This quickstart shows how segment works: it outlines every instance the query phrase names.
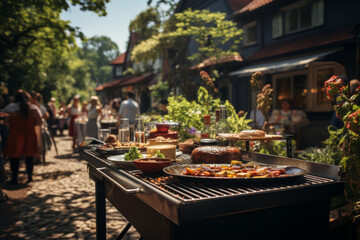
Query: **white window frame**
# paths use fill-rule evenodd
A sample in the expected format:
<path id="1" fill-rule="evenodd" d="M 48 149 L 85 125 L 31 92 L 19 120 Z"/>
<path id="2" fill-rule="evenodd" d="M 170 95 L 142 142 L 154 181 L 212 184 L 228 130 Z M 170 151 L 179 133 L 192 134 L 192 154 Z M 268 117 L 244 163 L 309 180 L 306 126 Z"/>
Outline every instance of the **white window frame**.
<path id="1" fill-rule="evenodd" d="M 255 21 L 248 23 L 243 26 L 244 32 L 244 43 L 243 45 L 245 46 L 249 46 L 254 45 L 258 43 L 258 35 L 257 22 Z M 249 42 L 248 39 L 248 29 L 252 27 L 255 27 L 256 29 L 256 41 L 252 42 Z"/>
<path id="2" fill-rule="evenodd" d="M 284 34 L 290 34 L 320 26 L 324 24 L 324 0 L 319 0 L 313 1 L 307 0 L 305 1 L 299 2 L 282 8 L 280 12 L 283 12 L 283 18 Z M 299 25 L 298 28 L 294 30 L 287 30 L 288 23 L 286 17 L 287 19 L 287 12 L 297 9 L 299 11 L 300 8 L 309 4 L 311 5 L 311 26 L 302 28 Z M 300 15 L 299 13 L 298 20 L 298 25 L 300 22 Z"/>
<path id="3" fill-rule="evenodd" d="M 281 12 L 279 12 L 275 14 L 272 19 L 272 37 L 275 38 L 279 37 L 283 35 L 283 13 Z"/>
<path id="4" fill-rule="evenodd" d="M 115 68 L 115 72 L 116 76 L 120 76 L 122 74 L 123 70 L 123 66 L 119 65 L 116 65 Z"/>

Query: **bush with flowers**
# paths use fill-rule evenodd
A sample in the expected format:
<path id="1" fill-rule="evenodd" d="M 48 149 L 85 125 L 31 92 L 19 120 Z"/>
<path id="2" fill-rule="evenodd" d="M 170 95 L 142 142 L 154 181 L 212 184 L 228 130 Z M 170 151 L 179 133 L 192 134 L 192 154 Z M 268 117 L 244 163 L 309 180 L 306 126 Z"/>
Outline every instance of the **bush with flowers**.
<path id="1" fill-rule="evenodd" d="M 327 98 L 331 100 L 336 99 L 339 103 L 334 106 L 337 117 L 344 122 L 344 128 L 337 130 L 329 130 L 330 135 L 329 139 L 325 141 L 325 145 L 333 145 L 333 142 L 336 142 L 337 146 L 341 151 L 341 160 L 339 164 L 342 166 L 345 171 L 347 184 L 346 185 L 345 194 L 347 199 L 354 202 L 360 200 L 360 105 L 359 107 L 360 99 L 360 86 L 358 87 L 350 94 L 350 90 L 348 86 L 344 86 L 344 81 L 337 76 L 333 76 L 325 82 L 325 86 L 327 93 Z M 329 140 L 333 139 L 333 141 Z"/>

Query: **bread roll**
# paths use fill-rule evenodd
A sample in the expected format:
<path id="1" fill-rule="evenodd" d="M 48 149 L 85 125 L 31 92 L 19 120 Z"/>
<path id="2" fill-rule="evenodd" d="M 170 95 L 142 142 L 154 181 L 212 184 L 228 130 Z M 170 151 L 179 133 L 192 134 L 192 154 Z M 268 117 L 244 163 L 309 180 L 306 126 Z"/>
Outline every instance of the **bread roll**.
<path id="1" fill-rule="evenodd" d="M 244 130 L 239 133 L 239 137 L 251 138 L 252 137 L 265 137 L 265 132 L 261 130 L 257 130 L 256 129 L 252 130 Z"/>
<path id="2" fill-rule="evenodd" d="M 240 151 L 236 148 L 232 147 L 214 146 L 203 146 L 194 149 L 191 155 L 192 162 L 196 164 L 203 163 L 209 164 L 212 163 L 231 163 L 232 160 L 241 160 L 241 155 Z"/>

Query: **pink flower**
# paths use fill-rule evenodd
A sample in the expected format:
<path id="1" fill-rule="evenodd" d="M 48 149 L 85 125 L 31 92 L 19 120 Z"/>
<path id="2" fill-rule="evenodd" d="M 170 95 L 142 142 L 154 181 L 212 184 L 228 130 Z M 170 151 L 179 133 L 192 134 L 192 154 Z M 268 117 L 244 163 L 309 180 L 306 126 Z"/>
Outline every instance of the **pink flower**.
<path id="1" fill-rule="evenodd" d="M 342 92 L 344 90 L 343 81 L 342 79 L 338 78 L 338 76 L 333 75 L 329 80 L 325 81 L 324 87 L 326 88 L 327 94 L 327 98 L 330 99 L 334 98 L 337 94 Z"/>

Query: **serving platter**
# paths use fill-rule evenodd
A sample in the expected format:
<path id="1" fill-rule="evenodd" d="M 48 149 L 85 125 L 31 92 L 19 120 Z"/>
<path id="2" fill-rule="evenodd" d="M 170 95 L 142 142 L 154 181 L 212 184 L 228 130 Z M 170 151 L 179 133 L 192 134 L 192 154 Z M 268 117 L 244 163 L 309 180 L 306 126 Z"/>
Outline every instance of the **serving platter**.
<path id="1" fill-rule="evenodd" d="M 183 173 L 186 169 L 186 167 L 191 168 L 198 168 L 204 165 L 200 164 L 178 164 L 176 165 L 169 166 L 163 169 L 163 172 L 171 176 L 183 179 L 190 180 L 200 180 L 213 181 L 220 182 L 218 181 L 225 182 L 232 181 L 241 182 L 266 181 L 273 180 L 282 180 L 289 179 L 287 180 L 298 178 L 303 176 L 308 172 L 305 170 L 300 168 L 288 166 L 272 165 L 258 165 L 261 167 L 267 167 L 275 169 L 284 169 L 286 173 L 277 177 L 252 178 L 232 178 L 224 177 L 202 176 L 184 175 Z M 205 164 L 211 167 L 230 166 L 230 164 Z"/>
<path id="2" fill-rule="evenodd" d="M 234 133 L 226 133 L 222 134 L 219 134 L 219 137 L 225 139 L 232 140 L 253 141 L 257 141 L 274 140 L 282 140 L 283 138 L 283 136 L 281 135 L 276 135 L 266 134 L 265 136 L 261 137 L 243 137 L 238 135 L 240 134 Z"/>
<path id="3" fill-rule="evenodd" d="M 116 155 L 108 157 L 107 156 L 107 160 L 108 160 L 112 163 L 119 166 L 134 166 L 134 161 L 132 160 L 125 160 L 125 154 L 120 154 L 122 155 Z"/>
<path id="4" fill-rule="evenodd" d="M 117 155 L 114 155 L 107 157 L 107 161 L 108 160 L 114 164 L 120 166 L 134 166 L 134 161 L 132 160 L 125 160 L 125 154 L 121 154 Z M 176 151 L 176 157 L 180 156 L 183 153 L 180 151 Z M 145 155 L 144 153 L 143 155 Z"/>
<path id="5" fill-rule="evenodd" d="M 130 147 L 125 147 L 127 148 L 122 148 L 108 149 L 96 148 L 95 151 L 103 155 L 119 155 L 127 153 L 129 151 Z M 146 148 L 138 148 L 138 150 L 142 151 L 142 152 L 146 151 Z"/>

